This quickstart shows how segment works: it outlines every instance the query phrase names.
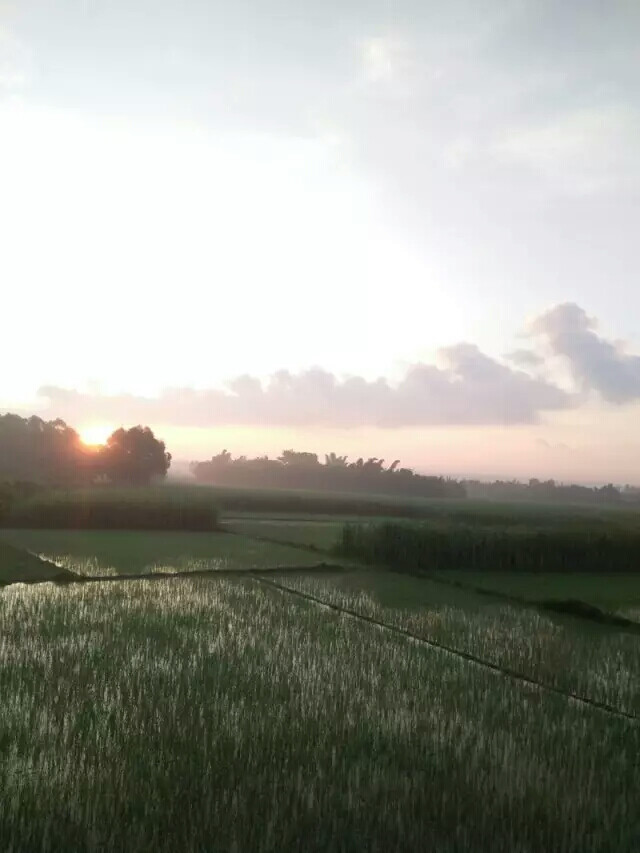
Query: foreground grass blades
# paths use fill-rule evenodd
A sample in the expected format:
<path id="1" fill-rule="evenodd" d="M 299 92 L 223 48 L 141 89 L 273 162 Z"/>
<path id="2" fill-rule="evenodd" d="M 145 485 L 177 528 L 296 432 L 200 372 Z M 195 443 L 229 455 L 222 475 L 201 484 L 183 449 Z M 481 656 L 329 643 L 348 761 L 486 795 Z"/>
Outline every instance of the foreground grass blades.
<path id="1" fill-rule="evenodd" d="M 539 612 L 533 609 L 490 602 L 476 595 L 442 586 L 429 580 L 398 576 L 383 572 L 370 572 L 366 574 L 325 577 L 281 577 L 278 582 L 288 588 L 313 596 L 317 599 L 410 632 L 416 636 L 469 653 L 491 664 L 514 671 L 550 687 L 614 707 L 640 717 L 640 636 L 607 627 Z"/>
<path id="2" fill-rule="evenodd" d="M 0 596 L 0 746 L 5 760 L 0 764 L 0 835 L 6 850 L 301 850 L 475 850 L 633 851 L 640 836 L 638 810 L 640 731 L 636 725 L 580 709 L 561 697 L 545 696 L 373 628 L 268 591 L 250 581 L 137 581 L 115 586 L 8 588 Z"/>

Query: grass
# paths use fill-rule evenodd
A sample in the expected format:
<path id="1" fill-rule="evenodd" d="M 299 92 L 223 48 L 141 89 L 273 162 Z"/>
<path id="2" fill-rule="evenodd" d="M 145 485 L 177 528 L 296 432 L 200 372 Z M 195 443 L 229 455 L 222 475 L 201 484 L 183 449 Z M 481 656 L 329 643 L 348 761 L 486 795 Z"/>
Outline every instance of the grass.
<path id="1" fill-rule="evenodd" d="M 209 533 L 116 531 L 24 530 L 1 530 L 2 539 L 13 546 L 25 549 L 61 567 L 82 575 L 136 574 L 157 571 L 187 571 L 199 569 L 242 569 L 310 565 L 318 562 L 318 557 L 312 553 L 282 545 L 260 542 L 246 537 L 219 532 Z"/>
<path id="2" fill-rule="evenodd" d="M 303 518 L 308 515 L 331 517 L 337 516 L 423 519 L 436 521 L 453 519 L 462 524 L 493 526 L 506 526 L 525 525 L 531 529 L 587 525 L 591 527 L 616 526 L 621 528 L 640 530 L 640 509 L 614 506 L 588 506 L 576 504 L 546 504 L 538 502 L 504 502 L 463 499 L 437 499 L 354 493 L 336 493 L 286 489 L 259 489 L 220 487 L 207 485 L 191 486 L 168 485 L 163 488 L 209 494 L 225 514 L 234 515 L 246 514 L 250 515 L 263 514 Z"/>
<path id="3" fill-rule="evenodd" d="M 23 549 L 17 548 L 0 538 L 0 585 L 15 583 L 33 583 L 67 579 L 71 576 L 70 572 Z"/>
<path id="4" fill-rule="evenodd" d="M 385 522 L 374 524 L 344 525 L 336 551 L 347 557 L 400 570 L 405 569 L 432 571 L 455 570 L 522 572 L 634 572 L 640 570 L 640 530 L 623 528 L 616 525 L 601 527 L 589 525 L 541 528 L 522 526 L 495 526 L 489 527 L 460 525 L 452 522 L 442 525 Z"/>
<path id="5" fill-rule="evenodd" d="M 103 487 L 99 488 L 44 492 L 22 500 L 18 500 L 5 510 L 2 520 L 3 527 L 80 529 L 157 530 L 211 531 L 217 529 L 218 511 L 209 495 L 158 487 L 145 489 L 117 489 Z"/>
<path id="6" fill-rule="evenodd" d="M 188 486 L 178 486 L 166 485 L 167 489 L 176 489 L 197 494 L 207 494 L 226 514 L 257 513 L 306 515 L 353 516 L 361 517 L 380 516 L 419 518 L 434 512 L 440 512 L 446 507 L 461 503 L 453 499 L 440 500 L 372 494 L 316 491 L 300 489 L 273 489 L 220 487 L 208 485 Z"/>
<path id="7" fill-rule="evenodd" d="M 450 570 L 442 575 L 443 579 L 459 581 L 462 585 L 469 585 L 531 601 L 550 600 L 564 600 L 576 598 L 614 613 L 622 608 L 640 607 L 640 573 L 608 573 L 604 574 L 580 573 L 538 573 L 470 572 Z"/>
<path id="8" fill-rule="evenodd" d="M 332 517 L 294 519 L 260 518 L 240 518 L 224 519 L 223 528 L 247 536 L 279 543 L 320 550 L 329 552 L 335 544 L 343 524 L 343 520 Z"/>
<path id="9" fill-rule="evenodd" d="M 419 637 L 453 647 L 557 688 L 640 715 L 640 638 L 634 634 L 582 620 L 528 608 L 493 602 L 466 590 L 458 590 L 427 579 L 395 575 L 382 571 L 370 571 L 327 578 L 309 577 L 282 578 L 281 583 L 290 588 L 311 594 L 317 598 L 410 631 Z"/>
<path id="10" fill-rule="evenodd" d="M 438 577 L 443 581 L 469 587 L 472 591 L 480 589 L 521 600 L 525 603 L 579 601 L 602 609 L 605 613 L 618 614 L 637 620 L 634 605 L 640 606 L 640 573 L 622 572 L 615 573 L 495 571 L 470 572 L 462 570 L 449 569 L 444 572 L 429 572 L 429 577 Z M 225 528 L 267 541 L 285 543 L 329 553 L 333 551 L 342 531 L 344 521 L 336 517 L 300 518 L 254 517 L 226 519 Z M 393 575 L 375 574 L 378 591 L 382 588 L 381 578 L 387 578 L 385 594 L 392 598 L 402 598 L 402 590 L 411 590 L 404 599 L 407 605 L 413 604 L 417 591 L 416 584 Z M 361 518 L 349 519 L 348 524 L 363 524 L 368 520 Z M 393 519 L 376 519 L 375 523 L 383 524 Z M 445 531 L 448 525 L 441 523 L 438 528 Z"/>
<path id="11" fill-rule="evenodd" d="M 375 626 L 245 578 L 130 581 L 120 584 L 8 586 L 0 593 L 0 836 L 7 851 L 232 850 L 272 851 L 307 850 L 570 851 L 636 851 L 639 847 L 640 725 L 535 688 Z M 534 600 L 577 598 L 631 617 L 640 612 L 640 573 L 531 572 L 464 572 L 457 566 L 429 579 L 362 565 L 349 573 L 322 576 L 274 575 L 283 586 L 459 650 L 564 691 L 640 716 L 640 637 L 614 627 L 536 609 Z M 91 575 L 312 565 L 331 550 L 346 518 L 324 514 L 312 518 L 270 510 L 269 515 L 224 520 L 225 532 L 16 529 L 0 531 L 0 583 L 5 573 L 71 570 Z M 496 531 L 510 543 L 559 542 L 563 536 L 602 533 L 635 542 L 635 519 L 602 511 L 571 516 L 493 507 L 479 512 L 469 536 L 493 544 Z M 414 529 L 458 541 L 464 512 L 476 510 L 430 506 L 431 518 Z M 509 603 L 451 585 L 452 581 L 509 594 L 523 603 Z M 416 552 L 406 547 L 392 567 L 414 569 Z M 207 487 L 178 492 L 163 486 L 179 502 L 195 491 L 213 497 Z"/>
<path id="12" fill-rule="evenodd" d="M 5 850 L 94 851 L 299 850 L 302 839 L 306 851 L 405 850 L 472 851 L 634 851 L 640 834 L 637 792 L 640 788 L 640 727 L 573 705 L 561 697 L 544 695 L 411 642 L 246 582 L 188 580 L 71 587 L 9 588 L 0 595 L 0 749 L 0 836 Z"/>
<path id="13" fill-rule="evenodd" d="M 640 510 L 600 506 L 554 505 L 521 502 L 509 503 L 463 499 L 436 499 L 369 494 L 285 489 L 239 488 L 168 483 L 158 486 L 126 489 L 100 486 L 54 494 L 33 496 L 34 504 L 43 507 L 58 500 L 76 500 L 86 504 L 100 504 L 106 501 L 132 503 L 142 506 L 160 503 L 165 507 L 196 507 L 203 512 L 206 507 L 218 507 L 223 514 L 231 515 L 265 513 L 270 515 L 375 517 L 429 519 L 433 521 L 454 519 L 462 524 L 510 526 L 524 523 L 530 527 L 563 527 L 568 524 L 585 524 L 596 527 L 613 525 L 640 530 Z"/>

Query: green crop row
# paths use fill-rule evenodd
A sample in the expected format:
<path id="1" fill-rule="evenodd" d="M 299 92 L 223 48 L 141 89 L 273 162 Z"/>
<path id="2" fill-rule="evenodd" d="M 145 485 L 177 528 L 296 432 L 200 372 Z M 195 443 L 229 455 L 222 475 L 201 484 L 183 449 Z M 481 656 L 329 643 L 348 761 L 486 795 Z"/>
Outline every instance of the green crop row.
<path id="1" fill-rule="evenodd" d="M 616 528 L 591 530 L 586 526 L 579 528 L 530 530 L 519 528 L 477 528 L 455 524 L 437 527 L 424 524 L 389 523 L 344 525 L 335 550 L 344 556 L 399 569 L 444 570 L 578 572 L 597 571 L 617 571 L 632 572 L 640 569 L 640 532 Z"/>
<path id="2" fill-rule="evenodd" d="M 15 502 L 6 511 L 1 520 L 3 527 L 21 528 L 126 529 L 205 531 L 216 530 L 218 523 L 218 510 L 210 497 L 204 495 L 200 498 L 192 494 L 183 499 L 169 491 L 164 493 L 159 490 L 139 493 L 134 491 L 104 489 L 86 492 L 46 493 Z"/>

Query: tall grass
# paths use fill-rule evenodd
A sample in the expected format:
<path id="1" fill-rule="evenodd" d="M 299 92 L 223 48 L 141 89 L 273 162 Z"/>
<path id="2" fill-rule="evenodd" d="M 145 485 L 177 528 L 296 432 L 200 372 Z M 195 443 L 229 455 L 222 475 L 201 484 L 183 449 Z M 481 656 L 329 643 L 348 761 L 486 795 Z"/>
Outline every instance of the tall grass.
<path id="1" fill-rule="evenodd" d="M 289 588 L 310 594 L 322 601 L 409 631 L 419 637 L 440 643 L 474 655 L 493 664 L 513 670 L 542 683 L 640 716 L 640 657 L 638 636 L 589 624 L 581 624 L 532 609 L 491 602 L 469 593 L 446 589 L 426 579 L 392 576 L 385 572 L 369 572 L 330 579 L 315 576 L 281 577 L 278 582 Z M 404 598 L 402 607 L 394 600 Z"/>
<path id="2" fill-rule="evenodd" d="M 209 496 L 185 493 L 175 490 L 149 489 L 112 489 L 106 488 L 82 491 L 50 492 L 17 502 L 10 507 L 2 519 L 3 527 L 93 529 L 211 531 L 218 527 L 218 509 Z"/>
<path id="3" fill-rule="evenodd" d="M 251 583 L 142 581 L 119 585 L 66 588 L 12 589 L 0 595 L 0 726 L 3 759 L 0 763 L 0 839 L 6 851 L 195 851 L 210 850 L 263 851 L 451 851 L 618 851 L 637 850 L 640 734 L 637 726 L 574 706 L 561 697 L 540 696 L 494 675 L 362 624 L 264 591 Z"/>
<path id="4" fill-rule="evenodd" d="M 344 526 L 336 546 L 337 552 L 345 556 L 397 569 L 562 572 L 616 571 L 633 572 L 640 570 L 640 531 L 614 527 L 592 529 L 587 526 L 530 530 L 525 527 L 475 527 L 452 523 L 436 527 L 428 524 L 389 523 Z"/>

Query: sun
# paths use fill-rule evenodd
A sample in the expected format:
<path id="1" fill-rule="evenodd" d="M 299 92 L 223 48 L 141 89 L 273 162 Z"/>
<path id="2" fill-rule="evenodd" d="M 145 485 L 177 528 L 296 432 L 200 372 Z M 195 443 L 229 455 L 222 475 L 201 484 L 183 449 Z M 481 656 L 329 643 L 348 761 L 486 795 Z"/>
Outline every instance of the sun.
<path id="1" fill-rule="evenodd" d="M 88 446 L 95 446 L 104 445 L 112 433 L 114 428 L 110 425 L 102 424 L 92 424 L 79 430 L 79 435 L 82 442 Z"/>

